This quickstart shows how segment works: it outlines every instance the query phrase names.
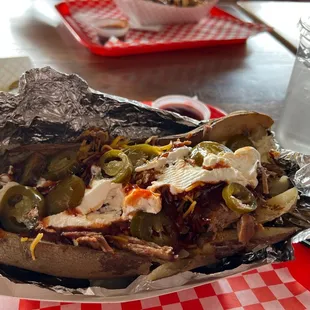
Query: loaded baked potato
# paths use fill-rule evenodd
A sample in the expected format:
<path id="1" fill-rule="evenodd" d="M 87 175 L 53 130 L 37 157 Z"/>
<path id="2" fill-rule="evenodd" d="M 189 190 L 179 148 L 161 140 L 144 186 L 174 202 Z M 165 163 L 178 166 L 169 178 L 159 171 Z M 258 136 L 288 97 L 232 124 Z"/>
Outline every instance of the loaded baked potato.
<path id="1" fill-rule="evenodd" d="M 268 224 L 293 209 L 298 199 L 298 191 L 290 183 L 283 170 L 276 162 L 277 153 L 269 129 L 274 121 L 266 115 L 253 112 L 238 112 L 213 121 L 187 134 L 161 138 L 151 137 L 143 144 L 133 144 L 124 137 L 112 137 L 99 129 L 88 129 L 75 142 L 64 145 L 41 144 L 22 146 L 8 150 L 2 158 L 2 165 L 6 171 L 1 174 L 0 209 L 1 236 L 0 241 L 0 263 L 59 277 L 97 279 L 146 274 L 153 280 L 214 263 L 219 259 L 276 243 L 289 237 L 297 231 L 297 227 L 275 227 Z"/>

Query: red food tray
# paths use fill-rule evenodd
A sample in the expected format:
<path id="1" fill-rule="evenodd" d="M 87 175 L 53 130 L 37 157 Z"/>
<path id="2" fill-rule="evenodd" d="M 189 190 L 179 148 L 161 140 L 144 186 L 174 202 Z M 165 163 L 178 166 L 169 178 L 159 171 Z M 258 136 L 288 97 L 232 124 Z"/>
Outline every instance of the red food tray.
<path id="1" fill-rule="evenodd" d="M 263 25 L 244 22 L 216 7 L 213 8 L 208 16 L 197 24 L 173 25 L 166 26 L 158 33 L 135 30 L 130 30 L 126 37 L 126 42 L 119 41 L 113 42 L 110 41 L 104 45 L 100 45 L 95 31 L 91 26 L 92 21 L 108 18 L 126 18 L 118 9 L 112 0 L 87 0 L 73 1 L 69 1 L 60 3 L 55 6 L 62 18 L 65 24 L 76 39 L 80 43 L 89 49 L 92 53 L 104 56 L 119 56 L 182 49 L 194 48 L 212 46 L 244 43 L 249 37 L 259 32 L 269 29 Z"/>

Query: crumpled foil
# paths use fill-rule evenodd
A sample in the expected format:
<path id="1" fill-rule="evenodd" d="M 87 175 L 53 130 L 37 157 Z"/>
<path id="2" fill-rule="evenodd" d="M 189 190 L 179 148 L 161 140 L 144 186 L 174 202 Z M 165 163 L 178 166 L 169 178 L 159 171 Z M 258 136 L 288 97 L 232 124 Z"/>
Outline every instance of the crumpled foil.
<path id="1" fill-rule="evenodd" d="M 18 94 L 0 93 L 0 150 L 23 144 L 44 143 L 59 143 L 72 141 L 84 130 L 93 126 L 103 128 L 115 136 L 120 135 L 126 136 L 135 141 L 143 141 L 152 136 L 164 136 L 185 133 L 201 125 L 198 121 L 169 112 L 153 109 L 134 101 L 98 92 L 90 89 L 85 81 L 73 74 L 67 75 L 47 67 L 40 69 L 33 69 L 27 72 L 21 77 Z M 281 225 L 285 224 L 298 226 L 303 229 L 290 239 L 263 249 L 258 249 L 246 254 L 226 258 L 213 265 L 200 268 L 191 272 L 187 271 L 167 278 L 151 282 L 146 280 L 146 276 L 98 281 L 63 279 L 44 275 L 8 266 L 0 266 L 0 274 L 5 278 L 17 284 L 23 283 L 33 285 L 66 295 L 91 297 L 98 296 L 109 298 L 113 296 L 125 296 L 130 295 L 130 299 L 134 299 L 136 294 L 145 291 L 151 292 L 173 288 L 177 291 L 181 287 L 189 287 L 210 282 L 266 264 L 278 261 L 286 261 L 294 258 L 292 243 L 299 242 L 310 238 L 310 157 L 302 154 L 279 148 L 280 154 L 279 162 L 285 167 L 291 180 L 300 192 L 300 199 L 297 209 L 279 219 Z"/>
<path id="2" fill-rule="evenodd" d="M 99 127 L 107 131 L 113 136 L 123 135 L 134 141 L 138 139 L 142 141 L 152 136 L 166 136 L 188 132 L 198 126 L 201 122 L 166 111 L 151 108 L 138 102 L 115 96 L 92 91 L 84 80 L 74 74 L 67 75 L 56 71 L 49 67 L 40 69 L 33 69 L 25 73 L 21 78 L 19 84 L 19 90 L 17 95 L 0 92 L 0 147 L 19 144 L 44 143 L 64 143 L 72 141 L 83 131 L 91 127 Z"/>
<path id="3" fill-rule="evenodd" d="M 300 198 L 298 204 L 298 208 L 291 212 L 282 216 L 283 221 L 285 221 L 300 227 L 303 228 L 310 228 L 310 155 L 306 155 L 296 152 L 289 150 L 282 149 L 279 145 L 277 145 L 280 152 L 279 162 L 286 166 L 288 174 L 292 182 L 297 188 L 299 192 Z M 309 229 L 302 231 L 293 237 L 292 240 L 293 243 L 297 243 L 310 238 Z"/>

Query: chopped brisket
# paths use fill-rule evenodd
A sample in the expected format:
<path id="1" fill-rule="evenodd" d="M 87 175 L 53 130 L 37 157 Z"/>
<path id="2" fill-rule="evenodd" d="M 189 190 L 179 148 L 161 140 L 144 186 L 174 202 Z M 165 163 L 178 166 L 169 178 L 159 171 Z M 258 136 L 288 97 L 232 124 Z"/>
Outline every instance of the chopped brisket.
<path id="1" fill-rule="evenodd" d="M 106 236 L 107 240 L 112 243 L 116 247 L 120 249 L 127 250 L 135 253 L 139 255 L 147 256 L 163 260 L 168 260 L 170 261 L 176 258 L 173 251 L 173 248 L 169 246 L 160 246 L 154 243 L 141 240 L 133 237 L 125 236 Z"/>
<path id="2" fill-rule="evenodd" d="M 243 244 L 247 244 L 252 237 L 254 236 L 255 232 L 255 218 L 248 214 L 244 214 L 238 222 L 237 226 L 238 236 L 238 240 Z"/>

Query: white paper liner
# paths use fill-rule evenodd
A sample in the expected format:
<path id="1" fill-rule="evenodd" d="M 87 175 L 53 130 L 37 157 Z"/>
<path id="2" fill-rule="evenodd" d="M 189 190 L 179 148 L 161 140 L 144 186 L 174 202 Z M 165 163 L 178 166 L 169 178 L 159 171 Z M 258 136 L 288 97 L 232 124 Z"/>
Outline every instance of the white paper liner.
<path id="1" fill-rule="evenodd" d="M 244 264 L 236 268 L 218 273 L 206 275 L 192 272 L 185 272 L 163 279 L 155 281 L 151 283 L 145 283 L 145 276 L 141 276 L 124 289 L 107 289 L 100 287 L 90 287 L 86 289 L 78 289 L 71 293 L 67 291 L 63 293 L 63 288 L 59 286 L 59 293 L 48 289 L 42 288 L 32 284 L 23 284 L 15 283 L 2 276 L 0 278 L 0 294 L 4 296 L 8 296 L 26 299 L 52 301 L 76 302 L 99 303 L 97 302 L 117 303 L 145 299 L 188 289 L 204 284 L 211 283 L 220 279 L 232 276 L 249 270 L 254 269 L 272 262 L 272 260 L 265 260 L 248 265 Z M 56 290 L 57 286 L 52 289 Z"/>
<path id="2" fill-rule="evenodd" d="M 211 0 L 207 1 L 203 4 L 199 5 L 195 7 L 178 7 L 171 5 L 165 5 L 148 1 L 142 0 L 114 0 L 119 9 L 126 15 L 129 17 L 130 21 L 137 25 L 138 24 L 146 26 L 153 25 L 176 24 L 193 23 L 197 22 L 206 16 L 214 5 L 219 1 L 217 0 Z"/>

